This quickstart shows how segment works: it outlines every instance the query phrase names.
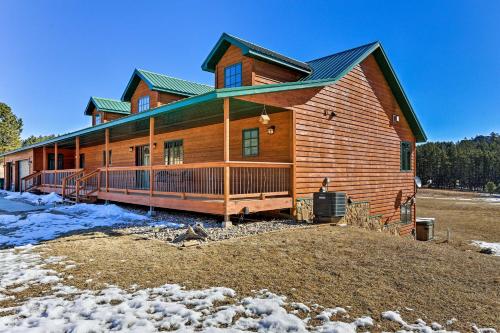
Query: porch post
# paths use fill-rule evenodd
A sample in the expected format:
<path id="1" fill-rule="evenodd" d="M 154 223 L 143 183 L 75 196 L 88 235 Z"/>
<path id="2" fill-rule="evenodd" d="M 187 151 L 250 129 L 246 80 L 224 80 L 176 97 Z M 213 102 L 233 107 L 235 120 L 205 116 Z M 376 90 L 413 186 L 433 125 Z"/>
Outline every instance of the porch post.
<path id="1" fill-rule="evenodd" d="M 42 149 L 42 155 L 43 153 L 42 162 L 42 170 L 47 170 L 48 166 L 47 168 L 47 151 L 46 146 L 43 146 Z"/>
<path id="2" fill-rule="evenodd" d="M 56 170 L 57 172 L 58 168 L 58 143 L 55 143 L 54 146 L 54 161 L 55 163 L 54 170 Z"/>
<path id="3" fill-rule="evenodd" d="M 297 198 L 296 191 L 296 112 L 294 108 L 291 112 L 291 121 L 290 132 L 291 138 L 290 143 L 291 141 L 290 153 L 292 165 L 290 177 L 291 178 L 290 187 L 291 185 L 290 193 L 292 197 L 292 205 L 291 214 L 293 218 L 296 214 L 296 202 Z"/>
<path id="4" fill-rule="evenodd" d="M 109 128 L 106 128 L 105 131 L 105 173 L 106 177 L 105 184 L 106 192 L 110 191 L 109 190 L 109 145 Z"/>
<path id="5" fill-rule="evenodd" d="M 154 151 L 153 153 L 154 145 L 154 134 L 155 118 L 150 116 L 149 123 L 149 161 L 149 185 L 150 205 L 150 209 L 149 214 L 153 216 L 153 207 L 151 203 L 151 199 L 153 195 L 154 185 L 154 176 L 153 172 L 154 156 Z"/>
<path id="6" fill-rule="evenodd" d="M 75 139 L 75 167 L 76 169 L 80 169 L 80 138 L 78 135 Z"/>
<path id="7" fill-rule="evenodd" d="M 8 177 L 7 167 L 6 158 L 4 157 L 2 158 L 3 160 L 4 178 L 4 181 L 3 188 L 0 189 L 7 190 L 7 184 L 9 180 Z"/>
<path id="8" fill-rule="evenodd" d="M 229 227 L 232 225 L 228 211 L 228 208 L 230 196 L 230 169 L 229 165 L 230 157 L 230 121 L 229 117 L 230 107 L 229 98 L 225 98 L 223 103 L 224 111 L 224 174 L 224 220 L 223 227 Z"/>

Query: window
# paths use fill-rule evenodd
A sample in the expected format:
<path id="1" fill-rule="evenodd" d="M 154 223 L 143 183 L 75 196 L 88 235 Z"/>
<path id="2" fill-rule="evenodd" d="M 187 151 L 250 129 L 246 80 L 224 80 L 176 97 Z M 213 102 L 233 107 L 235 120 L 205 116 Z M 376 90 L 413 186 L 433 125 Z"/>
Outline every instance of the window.
<path id="1" fill-rule="evenodd" d="M 48 170 L 55 170 L 55 154 L 53 153 L 48 153 Z M 58 170 L 60 170 L 64 169 L 64 154 L 60 153 L 58 153 L 57 163 L 58 165 Z"/>
<path id="2" fill-rule="evenodd" d="M 84 169 L 85 167 L 85 154 L 80 154 L 79 158 L 80 168 Z"/>
<path id="3" fill-rule="evenodd" d="M 141 112 L 146 111 L 150 109 L 150 97 L 148 96 L 144 96 L 140 98 L 139 97 L 138 104 L 138 112 Z"/>
<path id="4" fill-rule="evenodd" d="M 242 63 L 238 63 L 233 65 L 229 66 L 224 69 L 224 87 L 228 88 L 231 87 L 238 87 L 242 86 Z"/>
<path id="5" fill-rule="evenodd" d="M 112 150 L 109 150 L 108 152 L 108 156 L 109 162 L 108 160 L 108 165 L 111 166 L 112 162 Z M 103 166 L 106 166 L 105 153 L 105 151 L 102 151 L 102 160 Z"/>
<path id="6" fill-rule="evenodd" d="M 411 146 L 410 142 L 401 142 L 401 152 L 400 150 L 401 158 L 401 171 L 410 171 L 411 169 Z"/>
<path id="7" fill-rule="evenodd" d="M 409 203 L 401 205 L 400 210 L 400 217 L 401 223 L 406 224 L 412 223 L 412 207 L 411 203 Z"/>
<path id="8" fill-rule="evenodd" d="M 166 141 L 164 145 L 164 155 L 165 165 L 182 164 L 183 162 L 183 154 L 184 156 L 183 147 L 183 140 L 175 140 L 173 141 Z"/>
<path id="9" fill-rule="evenodd" d="M 259 131 L 258 127 L 253 129 L 247 129 L 243 130 L 243 137 L 242 141 L 243 145 L 243 156 L 245 157 L 258 156 L 259 152 Z"/>
<path id="10" fill-rule="evenodd" d="M 95 114 L 95 125 L 97 125 L 101 124 L 102 121 L 101 114 L 97 113 L 99 114 Z"/>

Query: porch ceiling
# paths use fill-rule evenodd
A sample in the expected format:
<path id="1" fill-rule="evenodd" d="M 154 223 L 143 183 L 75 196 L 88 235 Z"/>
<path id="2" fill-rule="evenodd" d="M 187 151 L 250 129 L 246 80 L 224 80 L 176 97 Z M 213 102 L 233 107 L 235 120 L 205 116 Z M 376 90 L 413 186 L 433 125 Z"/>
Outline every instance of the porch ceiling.
<path id="1" fill-rule="evenodd" d="M 155 116 L 155 133 L 157 134 L 219 123 L 223 123 L 223 99 L 217 99 L 198 104 L 181 108 L 160 114 Z M 149 135 L 149 119 L 146 118 L 117 125 L 110 128 L 110 142 L 113 142 L 147 136 Z M 263 108 L 263 104 L 236 99 L 231 99 L 230 104 L 230 120 L 237 120 L 260 115 Z M 105 133 L 104 129 L 96 130 L 84 134 L 80 134 L 80 146 L 83 147 L 103 144 L 105 139 Z M 75 138 L 71 137 L 57 143 L 60 148 L 75 148 Z M 287 109 L 266 105 L 266 110 L 269 114 L 286 111 Z"/>

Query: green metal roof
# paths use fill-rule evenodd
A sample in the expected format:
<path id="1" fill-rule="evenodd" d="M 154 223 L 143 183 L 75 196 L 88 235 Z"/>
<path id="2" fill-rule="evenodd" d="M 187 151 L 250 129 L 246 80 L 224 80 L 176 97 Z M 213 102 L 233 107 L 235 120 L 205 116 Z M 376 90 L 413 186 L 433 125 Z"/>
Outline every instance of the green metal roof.
<path id="1" fill-rule="evenodd" d="M 211 86 L 207 85 L 184 80 L 140 69 L 135 69 L 129 82 L 122 96 L 122 101 L 129 101 L 141 79 L 146 83 L 151 90 L 170 93 L 188 97 L 203 94 L 215 89 Z"/>
<path id="2" fill-rule="evenodd" d="M 127 114 L 127 115 L 131 113 L 131 106 L 129 102 L 124 102 L 120 100 L 104 98 L 96 97 L 91 97 L 89 101 L 85 111 L 85 115 L 91 115 L 93 106 L 100 111 L 116 113 L 123 114 Z"/>
<path id="3" fill-rule="evenodd" d="M 213 72 L 215 71 L 215 66 L 227 50 L 231 44 L 240 48 L 243 54 L 243 55 L 258 58 L 264 61 L 273 63 L 300 71 L 306 74 L 310 73 L 311 69 L 307 63 L 293 59 L 268 49 L 242 39 L 225 33 L 224 32 L 202 65 L 202 69 L 206 71 Z"/>
<path id="4" fill-rule="evenodd" d="M 204 107 L 216 104 L 221 110 L 221 99 L 241 96 L 320 87 L 334 84 L 370 55 L 373 55 L 380 67 L 394 95 L 418 142 L 425 142 L 427 137 L 404 91 L 380 43 L 376 42 L 309 62 L 313 70 L 308 79 L 300 81 L 274 84 L 218 89 L 213 89 L 204 93 L 177 101 L 143 112 L 123 117 L 119 119 L 56 137 L 39 143 L 1 154 L 3 156 L 20 151 L 26 150 L 74 138 L 74 137 L 102 131 L 106 128 L 111 128 L 126 124 L 144 121 L 149 118 L 163 115 L 172 112 L 187 110 L 201 112 Z M 329 65 L 332 69 L 328 70 Z"/>

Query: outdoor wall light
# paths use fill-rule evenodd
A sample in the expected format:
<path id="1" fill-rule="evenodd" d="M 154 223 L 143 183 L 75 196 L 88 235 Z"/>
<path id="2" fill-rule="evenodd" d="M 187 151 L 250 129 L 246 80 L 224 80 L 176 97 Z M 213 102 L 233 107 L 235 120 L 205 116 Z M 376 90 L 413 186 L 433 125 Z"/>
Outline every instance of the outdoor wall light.
<path id="1" fill-rule="evenodd" d="M 399 115 L 395 114 L 393 116 L 393 124 L 395 124 L 399 123 L 400 117 L 399 119 Z"/>
<path id="2" fill-rule="evenodd" d="M 157 145 L 157 143 L 153 143 L 153 149 L 156 149 Z"/>
<path id="3" fill-rule="evenodd" d="M 129 152 L 133 152 L 133 148 L 134 150 L 133 146 L 130 146 L 129 148 Z"/>
<path id="4" fill-rule="evenodd" d="M 273 125 L 267 128 L 267 132 L 269 135 L 273 135 L 275 133 L 276 127 Z"/>
<path id="5" fill-rule="evenodd" d="M 324 112 L 324 116 L 328 116 L 329 121 L 330 120 L 333 119 L 334 116 L 335 118 L 336 114 L 334 111 L 329 111 L 325 109 Z"/>

